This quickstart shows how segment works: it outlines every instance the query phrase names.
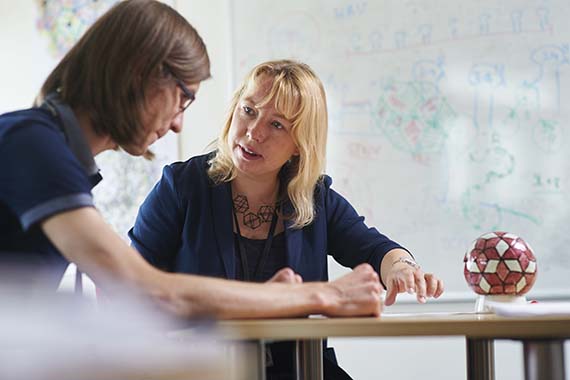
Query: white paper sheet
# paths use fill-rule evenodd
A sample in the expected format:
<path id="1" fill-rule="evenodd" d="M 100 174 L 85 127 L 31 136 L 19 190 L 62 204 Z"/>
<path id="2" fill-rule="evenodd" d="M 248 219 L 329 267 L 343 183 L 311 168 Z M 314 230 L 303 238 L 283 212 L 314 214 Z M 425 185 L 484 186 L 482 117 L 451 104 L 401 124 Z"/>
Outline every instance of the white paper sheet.
<path id="1" fill-rule="evenodd" d="M 519 316 L 538 316 L 561 315 L 566 315 L 570 316 L 570 302 L 547 302 L 515 304 L 507 303 L 489 302 L 489 305 L 497 315 L 512 317 Z"/>

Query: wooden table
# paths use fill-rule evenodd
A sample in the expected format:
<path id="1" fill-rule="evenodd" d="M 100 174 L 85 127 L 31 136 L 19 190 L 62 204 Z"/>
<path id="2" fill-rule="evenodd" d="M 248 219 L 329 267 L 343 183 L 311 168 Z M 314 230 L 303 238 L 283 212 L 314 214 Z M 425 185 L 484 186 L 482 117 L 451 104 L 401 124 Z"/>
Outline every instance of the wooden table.
<path id="1" fill-rule="evenodd" d="M 524 349 L 525 380 L 549 379 L 554 380 L 565 380 L 564 355 L 564 340 L 570 338 L 570 316 L 504 318 L 490 314 L 458 313 L 427 313 L 429 314 L 384 315 L 380 318 L 324 318 L 257 320 L 223 321 L 218 323 L 217 332 L 223 339 L 247 341 L 247 355 L 251 371 L 248 375 L 251 379 L 265 379 L 265 342 L 284 340 L 297 340 L 297 379 L 322 379 L 322 339 L 329 337 L 409 337 L 432 336 L 464 336 L 466 340 L 467 366 L 467 379 L 472 380 L 494 380 L 494 339 L 512 339 L 522 341 Z M 182 338 L 191 331 L 180 331 L 175 334 Z"/>

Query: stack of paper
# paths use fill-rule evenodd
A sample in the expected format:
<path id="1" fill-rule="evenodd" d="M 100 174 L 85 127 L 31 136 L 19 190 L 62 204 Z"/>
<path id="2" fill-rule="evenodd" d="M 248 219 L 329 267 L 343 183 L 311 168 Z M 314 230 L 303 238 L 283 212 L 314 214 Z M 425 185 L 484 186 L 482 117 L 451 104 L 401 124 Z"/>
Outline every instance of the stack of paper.
<path id="1" fill-rule="evenodd" d="M 488 305 L 497 315 L 512 317 L 519 316 L 539 316 L 562 315 L 566 315 L 570 316 L 570 302 L 519 303 L 511 303 L 489 302 Z"/>

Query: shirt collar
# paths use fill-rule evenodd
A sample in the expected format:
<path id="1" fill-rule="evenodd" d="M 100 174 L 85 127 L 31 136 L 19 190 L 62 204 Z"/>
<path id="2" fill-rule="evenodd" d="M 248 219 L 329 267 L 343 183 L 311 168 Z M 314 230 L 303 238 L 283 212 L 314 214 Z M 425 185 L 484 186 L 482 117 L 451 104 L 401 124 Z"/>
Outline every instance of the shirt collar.
<path id="1" fill-rule="evenodd" d="M 70 106 L 62 102 L 57 93 L 49 93 L 41 107 L 51 112 L 53 116 L 61 118 L 61 129 L 65 136 L 67 144 L 84 169 L 94 185 L 98 183 L 102 178 L 99 172 L 100 170 L 96 164 L 89 145 L 83 131 L 80 127 L 79 122 Z"/>

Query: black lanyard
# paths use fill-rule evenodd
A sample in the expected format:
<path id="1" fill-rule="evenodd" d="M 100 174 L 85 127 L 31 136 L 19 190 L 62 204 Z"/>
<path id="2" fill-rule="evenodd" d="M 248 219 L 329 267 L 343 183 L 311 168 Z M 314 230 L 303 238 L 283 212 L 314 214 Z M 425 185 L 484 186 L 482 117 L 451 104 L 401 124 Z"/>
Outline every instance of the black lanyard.
<path id="1" fill-rule="evenodd" d="M 263 250 L 256 267 L 253 276 L 253 281 L 259 280 L 260 277 L 272 244 L 273 237 L 278 219 L 278 209 L 275 208 L 273 215 L 269 232 L 263 248 Z M 243 238 L 241 234 L 239 224 L 235 210 L 233 208 L 233 215 L 238 235 L 238 253 L 239 253 L 242 266 L 243 276 L 243 281 L 250 281 L 250 277 L 246 251 L 245 246 L 242 240 Z"/>

